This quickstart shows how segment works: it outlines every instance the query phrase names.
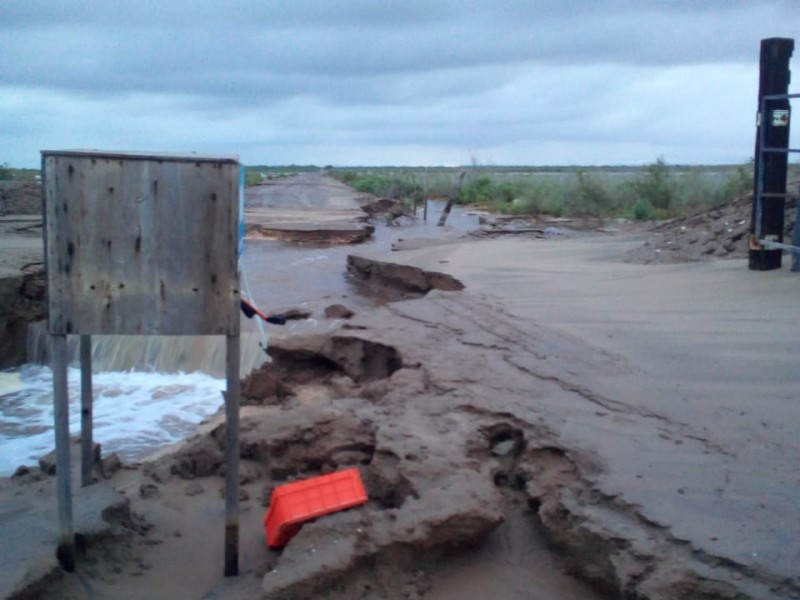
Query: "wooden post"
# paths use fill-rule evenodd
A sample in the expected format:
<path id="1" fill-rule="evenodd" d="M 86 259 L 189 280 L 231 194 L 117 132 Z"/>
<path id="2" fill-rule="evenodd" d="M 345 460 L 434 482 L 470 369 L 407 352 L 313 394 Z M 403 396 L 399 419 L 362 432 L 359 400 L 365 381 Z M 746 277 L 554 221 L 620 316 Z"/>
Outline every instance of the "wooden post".
<path id="1" fill-rule="evenodd" d="M 437 224 L 439 227 L 444 226 L 447 219 L 452 208 L 454 202 L 454 198 L 449 198 L 440 216 L 440 218 Z"/>
<path id="2" fill-rule="evenodd" d="M 227 390 L 225 396 L 226 428 L 226 461 L 227 465 L 225 495 L 225 566 L 224 573 L 226 577 L 238 575 L 239 533 L 239 425 L 240 381 L 239 377 L 240 365 L 240 341 L 239 334 L 227 336 L 226 366 L 227 382 Z"/>
<path id="3" fill-rule="evenodd" d="M 765 249 L 758 241 L 762 239 L 783 243 L 784 215 L 788 152 L 764 152 L 768 148 L 788 150 L 789 134 L 788 114 L 789 99 L 764 100 L 765 96 L 787 94 L 790 76 L 789 61 L 794 49 L 794 40 L 785 38 L 772 38 L 761 40 L 759 93 L 758 98 L 758 118 L 755 150 L 754 185 L 749 251 L 749 270 L 769 270 L 781 268 L 782 249 Z M 786 114 L 786 123 L 781 125 L 780 114 Z M 788 111 L 783 113 L 775 111 Z"/>
<path id="4" fill-rule="evenodd" d="M 793 233 L 793 244 L 796 248 L 800 247 L 800 200 L 797 204 L 796 211 L 795 225 Z M 800 272 L 800 250 L 795 249 L 792 253 L 792 261 L 791 272 Z"/>
<path id="5" fill-rule="evenodd" d="M 451 210 L 456 197 L 460 194 L 466 174 L 467 172 L 461 171 L 459 175 L 457 190 L 455 196 L 450 198 L 446 204 L 444 209 L 437 224 L 439 226 L 444 226 L 447 219 Z"/>
<path id="6" fill-rule="evenodd" d="M 75 572 L 75 559 L 71 483 L 71 474 L 69 436 L 69 416 L 67 370 L 67 342 L 66 335 L 51 335 L 54 400 L 57 492 L 60 532 L 56 555 L 62 567 L 69 572 Z"/>
<path id="7" fill-rule="evenodd" d="M 80 335 L 81 395 L 81 486 L 85 487 L 93 483 L 94 454 L 93 449 L 93 415 L 91 335 Z"/>

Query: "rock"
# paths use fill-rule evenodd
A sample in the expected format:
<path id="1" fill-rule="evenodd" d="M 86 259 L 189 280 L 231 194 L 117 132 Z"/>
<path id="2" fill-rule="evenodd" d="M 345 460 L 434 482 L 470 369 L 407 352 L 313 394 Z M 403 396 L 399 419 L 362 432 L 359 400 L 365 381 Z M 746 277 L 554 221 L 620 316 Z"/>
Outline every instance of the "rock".
<path id="1" fill-rule="evenodd" d="M 214 435 L 202 435 L 190 441 L 174 454 L 165 458 L 169 462 L 171 473 L 187 479 L 212 475 L 217 473 L 219 469 L 224 463 L 224 454 L 218 441 Z M 220 436 L 219 428 L 216 430 Z"/>
<path id="2" fill-rule="evenodd" d="M 123 463 L 117 453 L 112 453 L 100 460 L 100 470 L 101 476 L 107 479 L 112 477 L 114 473 L 118 471 L 123 467 Z"/>
<path id="3" fill-rule="evenodd" d="M 340 304 L 335 304 L 329 306 L 325 308 L 324 313 L 326 318 L 333 319 L 348 319 L 352 317 L 355 313 L 351 310 L 345 306 Z"/>
<path id="4" fill-rule="evenodd" d="M 245 485 L 259 480 L 262 476 L 261 470 L 251 465 L 240 465 L 239 480 L 240 485 Z"/>
<path id="5" fill-rule="evenodd" d="M 196 481 L 191 481 L 184 489 L 185 495 L 190 496 L 194 496 L 198 495 L 203 494 L 205 490 L 201 484 Z"/>
<path id="6" fill-rule="evenodd" d="M 359 397 L 375 402 L 380 400 L 387 394 L 389 386 L 386 379 L 379 379 L 381 380 L 374 381 L 367 384 L 360 390 Z"/>
<path id="7" fill-rule="evenodd" d="M 139 489 L 139 493 L 142 498 L 152 498 L 160 495 L 160 491 L 159 487 L 155 484 L 151 483 L 142 483 Z"/>
<path id="8" fill-rule="evenodd" d="M 268 362 L 262 367 L 251 372 L 245 379 L 242 386 L 242 394 L 244 403 L 249 404 L 278 404 L 282 398 L 286 397 L 291 391 L 283 382 L 286 373 Z"/>
<path id="9" fill-rule="evenodd" d="M 143 466 L 142 471 L 143 475 L 151 478 L 155 483 L 163 483 L 167 481 L 172 473 L 169 465 L 160 462 L 158 463 L 148 463 Z"/>
<path id="10" fill-rule="evenodd" d="M 332 457 L 344 451 L 360 452 L 367 460 L 371 458 L 375 443 L 375 426 L 334 404 L 323 407 L 310 404 L 299 405 L 292 411 L 282 412 L 280 419 L 272 418 L 242 417 L 241 458 L 262 464 L 272 479 L 284 480 L 293 475 L 316 474 L 324 464 L 332 462 Z"/>
<path id="11" fill-rule="evenodd" d="M 333 390 L 336 397 L 341 398 L 350 397 L 356 394 L 358 386 L 351 378 L 346 375 L 339 375 L 331 378 L 329 384 Z"/>
<path id="12" fill-rule="evenodd" d="M 56 474 L 56 450 L 54 449 L 39 458 L 38 463 L 42 472 L 51 476 Z M 81 453 L 81 438 L 78 436 L 70 436 L 71 465 L 80 467 L 81 461 L 80 451 Z M 101 461 L 101 446 L 97 443 L 93 443 L 93 454 L 94 466 L 102 468 Z"/>

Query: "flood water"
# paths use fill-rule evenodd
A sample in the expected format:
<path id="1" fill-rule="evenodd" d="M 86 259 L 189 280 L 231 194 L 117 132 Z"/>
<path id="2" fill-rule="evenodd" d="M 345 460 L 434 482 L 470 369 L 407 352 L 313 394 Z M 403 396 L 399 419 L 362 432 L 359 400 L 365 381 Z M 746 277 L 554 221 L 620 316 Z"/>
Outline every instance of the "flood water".
<path id="1" fill-rule="evenodd" d="M 125 462 L 137 461 L 163 446 L 187 437 L 198 423 L 221 408 L 224 382 L 224 337 L 93 336 L 94 440 L 102 444 L 104 454 L 116 451 Z M 247 240 L 242 265 L 254 300 L 264 312 L 280 312 L 291 307 L 306 307 L 315 312 L 309 322 L 291 321 L 280 334 L 290 334 L 311 327 L 333 327 L 338 324 L 318 319 L 322 307 L 339 302 L 357 311 L 372 307 L 379 301 L 362 295 L 345 275 L 346 256 L 362 249 L 387 250 L 400 239 L 459 237 L 478 226 L 478 217 L 454 207 L 444 228 L 435 226 L 444 204 L 430 200 L 427 222 L 420 218 L 398 227 L 376 222 L 373 239 L 359 246 L 310 246 L 271 240 Z M 29 359 L 33 362 L 4 375 L 15 382 L 9 387 L 0 386 L 0 475 L 9 475 L 21 464 L 31 464 L 54 447 L 51 371 L 47 365 L 47 336 L 43 327 L 33 327 L 29 339 Z M 260 336 L 251 320 L 243 319 L 242 351 L 243 373 L 262 363 L 266 355 L 259 347 Z M 71 435 L 79 434 L 80 371 L 75 363 L 69 370 Z M 71 340 L 75 361 L 77 340 Z"/>

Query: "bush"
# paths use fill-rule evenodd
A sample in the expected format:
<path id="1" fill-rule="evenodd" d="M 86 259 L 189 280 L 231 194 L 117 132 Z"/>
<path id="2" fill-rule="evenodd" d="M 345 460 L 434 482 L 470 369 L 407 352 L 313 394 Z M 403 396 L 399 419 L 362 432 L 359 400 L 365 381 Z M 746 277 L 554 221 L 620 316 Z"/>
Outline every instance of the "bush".
<path id="1" fill-rule="evenodd" d="M 487 176 L 481 176 L 461 187 L 459 191 L 457 199 L 460 204 L 489 204 L 495 200 L 495 186 L 491 178 Z"/>
<path id="2" fill-rule="evenodd" d="M 13 179 L 13 174 L 7 163 L 2 163 L 4 164 L 0 164 L 0 181 L 9 181 Z"/>
<path id="3" fill-rule="evenodd" d="M 331 175 L 347 185 L 350 185 L 357 180 L 359 176 L 357 172 L 352 170 L 337 170 L 331 172 Z"/>
<path id="4" fill-rule="evenodd" d="M 587 175 L 582 171 L 577 171 L 575 189 L 573 196 L 573 200 L 570 204 L 570 212 L 575 215 L 596 217 L 609 216 L 614 213 L 615 205 L 613 196 L 606 186 L 599 179 Z"/>
<path id="5" fill-rule="evenodd" d="M 245 186 L 257 185 L 263 182 L 264 178 L 263 174 L 259 171 L 255 170 L 246 169 L 245 174 Z"/>
<path id="6" fill-rule="evenodd" d="M 638 199 L 631 209 L 631 218 L 638 221 L 655 219 L 656 210 L 648 199 Z"/>
<path id="7" fill-rule="evenodd" d="M 669 168 L 663 159 L 659 158 L 656 162 L 649 165 L 646 168 L 645 176 L 637 180 L 634 184 L 636 190 L 640 198 L 649 202 L 652 207 L 669 212 L 671 206 L 675 195 L 675 190 Z"/>
<path id="8" fill-rule="evenodd" d="M 394 176 L 374 175 L 358 176 L 357 173 L 355 177 L 349 176 L 340 179 L 360 192 L 400 200 L 407 200 L 417 202 L 425 200 L 425 192 L 422 186 L 410 180 Z"/>
<path id="9" fill-rule="evenodd" d="M 331 174 L 361 191 L 396 198 L 409 199 L 431 197 L 455 197 L 460 204 L 480 204 L 493 211 L 511 214 L 541 214 L 570 217 L 625 217 L 639 220 L 662 219 L 704 211 L 752 191 L 752 164 L 733 167 L 674 167 L 659 158 L 653 163 L 638 168 L 588 167 L 581 169 L 549 167 L 545 168 L 515 167 L 472 167 L 464 170 L 447 168 L 399 169 L 394 168 L 372 169 L 365 168 L 336 170 Z M 789 165 L 789 178 L 800 175 L 800 165 Z M 424 182 L 424 186 L 417 185 L 416 181 Z"/>
<path id="10" fill-rule="evenodd" d="M 752 161 L 748 166 L 738 166 L 733 173 L 728 175 L 716 199 L 716 204 L 721 204 L 737 198 L 754 191 L 754 173 Z"/>

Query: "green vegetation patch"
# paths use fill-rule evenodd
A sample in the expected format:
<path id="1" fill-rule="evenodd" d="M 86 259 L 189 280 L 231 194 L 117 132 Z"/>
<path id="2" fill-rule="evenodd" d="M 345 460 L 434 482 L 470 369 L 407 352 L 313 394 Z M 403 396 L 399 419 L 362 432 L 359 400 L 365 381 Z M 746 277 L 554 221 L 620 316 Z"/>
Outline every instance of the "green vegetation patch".
<path id="1" fill-rule="evenodd" d="M 331 174 L 360 191 L 396 198 L 450 198 L 460 204 L 481 207 L 494 212 L 572 217 L 628 218 L 638 220 L 664 219 L 711 209 L 751 192 L 753 188 L 753 163 L 740 165 L 698 166 L 672 165 L 660 158 L 654 162 L 643 166 L 571 167 L 501 167 L 473 165 L 464 167 L 410 168 L 353 168 L 332 170 Z M 789 179 L 800 177 L 800 165 L 789 165 Z"/>

